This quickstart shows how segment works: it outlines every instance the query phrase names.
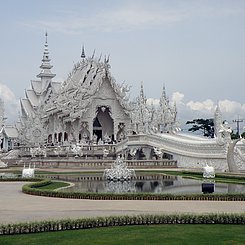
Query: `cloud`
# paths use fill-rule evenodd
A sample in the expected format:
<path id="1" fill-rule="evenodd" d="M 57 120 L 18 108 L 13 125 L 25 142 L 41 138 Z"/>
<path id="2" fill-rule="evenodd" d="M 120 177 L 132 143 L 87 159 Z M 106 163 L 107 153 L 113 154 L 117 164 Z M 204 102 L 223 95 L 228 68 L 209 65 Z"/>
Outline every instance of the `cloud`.
<path id="1" fill-rule="evenodd" d="M 142 1 L 121 1 L 123 2 L 113 4 L 109 7 L 98 7 L 91 4 L 90 8 L 94 11 L 83 11 L 81 16 L 81 11 L 79 11 L 79 6 L 76 11 L 66 11 L 59 9 L 54 10 L 56 14 L 51 17 L 44 17 L 46 18 L 27 22 L 22 22 L 23 25 L 40 29 L 47 29 L 53 32 L 60 32 L 68 34 L 73 34 L 80 33 L 85 30 L 92 30 L 104 32 L 137 30 L 144 29 L 170 26 L 190 19 L 200 18 L 200 16 L 206 18 L 212 16 L 216 17 L 221 16 L 227 16 L 244 13 L 244 9 L 235 6 L 223 5 L 222 8 L 213 4 L 204 3 L 192 1 L 183 3 L 179 2 L 168 3 L 159 1 L 154 2 Z"/>
<path id="2" fill-rule="evenodd" d="M 12 102 L 16 101 L 15 95 L 14 94 L 9 87 L 8 88 L 5 84 L 1 84 L 0 82 L 0 98 L 1 98 L 6 102 Z"/>
<path id="3" fill-rule="evenodd" d="M 184 19 L 186 14 L 184 10 L 166 7 L 162 7 L 161 5 L 146 4 L 142 5 L 134 4 L 127 5 L 115 7 L 113 6 L 108 9 L 101 9 L 83 13 L 82 18 L 80 13 L 76 12 L 72 13 L 61 13 L 57 11 L 58 14 L 48 19 L 47 18 L 29 22 L 22 22 L 21 24 L 26 26 L 39 28 L 40 29 L 47 29 L 53 32 L 60 32 L 68 34 L 76 34 L 86 29 L 104 32 L 119 31 L 126 31 L 138 29 L 145 29 L 159 26 L 172 24 L 180 21 Z"/>
<path id="4" fill-rule="evenodd" d="M 172 95 L 172 101 L 176 103 L 176 105 L 180 105 L 184 104 L 183 100 L 184 98 L 184 94 L 179 92 L 174 92 Z"/>
<path id="5" fill-rule="evenodd" d="M 223 115 L 226 119 L 231 120 L 239 116 L 245 118 L 245 104 L 241 104 L 240 102 L 228 100 L 224 100 L 218 101 L 220 109 Z M 207 115 L 213 116 L 217 104 L 210 99 L 208 99 L 204 101 L 198 101 L 196 102 L 190 101 L 185 104 L 187 108 L 188 108 L 192 111 L 198 112 L 199 114 L 204 116 Z"/>
<path id="6" fill-rule="evenodd" d="M 179 120 L 184 122 L 196 118 L 213 118 L 217 103 L 210 99 L 207 99 L 203 101 L 195 101 L 191 100 L 189 101 L 185 101 L 185 95 L 178 91 L 172 93 L 170 102 L 175 102 L 177 106 L 178 116 L 179 114 Z M 224 119 L 231 121 L 239 116 L 245 120 L 245 104 L 242 104 L 236 101 L 226 100 L 219 101 L 219 106 L 222 113 Z M 159 106 L 159 99 L 151 98 L 147 98 L 147 105 L 152 105 Z"/>
<path id="7" fill-rule="evenodd" d="M 207 112 L 209 113 L 214 111 L 215 106 L 213 101 L 209 99 L 206 100 L 202 102 L 196 102 L 190 101 L 185 105 L 188 107 L 192 110 L 194 111 Z"/>
<path id="8" fill-rule="evenodd" d="M 195 101 L 195 102 L 191 100 L 186 102 L 184 99 L 184 94 L 183 94 L 179 92 L 174 92 L 172 95 L 172 100 L 180 101 L 177 103 L 178 119 L 181 123 L 183 127 L 184 126 L 186 121 L 198 118 L 213 118 L 217 104 L 212 99 L 208 99 L 203 101 Z M 243 125 L 245 122 L 245 104 L 243 104 L 239 102 L 226 99 L 227 100 L 221 100 L 218 102 L 222 115 L 223 120 L 227 120 L 231 126 L 235 128 L 237 126 L 235 125 L 234 124 L 234 119 L 238 118 L 243 120 Z"/>
<path id="9" fill-rule="evenodd" d="M 0 83 L 0 97 L 4 102 L 4 116 L 7 117 L 8 121 L 9 122 L 13 123 L 17 118 L 17 117 L 19 110 L 19 103 L 15 96 L 15 95 L 12 91 L 7 85 Z"/>
<path id="10" fill-rule="evenodd" d="M 53 19 L 45 20 L 38 20 L 31 23 L 22 23 L 23 25 L 40 29 L 47 29 L 53 32 L 59 32 L 67 34 L 78 34 L 85 30 L 92 30 L 102 32 L 129 31 L 140 29 L 146 29 L 163 25 L 167 25 L 172 24 L 178 22 L 183 18 L 180 13 L 176 13 L 167 11 L 162 12 L 160 11 L 152 11 L 141 9 L 119 9 L 115 11 L 103 11 L 90 16 L 84 18 L 78 17 L 58 18 L 54 20 Z"/>
<path id="11" fill-rule="evenodd" d="M 219 102 L 219 104 L 221 111 L 222 111 L 227 114 L 245 114 L 245 104 L 242 104 L 238 102 L 234 101 L 227 100 L 223 100 Z"/>

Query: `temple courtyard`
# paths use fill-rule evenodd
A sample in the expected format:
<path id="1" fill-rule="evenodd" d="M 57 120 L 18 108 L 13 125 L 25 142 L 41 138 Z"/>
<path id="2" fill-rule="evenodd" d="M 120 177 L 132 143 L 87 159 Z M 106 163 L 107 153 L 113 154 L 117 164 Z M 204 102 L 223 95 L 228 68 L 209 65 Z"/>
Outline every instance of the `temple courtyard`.
<path id="1" fill-rule="evenodd" d="M 53 220 L 68 218 L 93 217 L 101 216 L 122 215 L 153 214 L 193 213 L 197 214 L 206 213 L 245 213 L 245 206 L 243 201 L 167 201 L 121 200 L 82 200 L 74 199 L 52 198 L 39 196 L 35 196 L 24 194 L 21 189 L 26 182 L 0 182 L 0 190 L 2 198 L 0 200 L 0 223 L 16 223 L 28 221 Z"/>

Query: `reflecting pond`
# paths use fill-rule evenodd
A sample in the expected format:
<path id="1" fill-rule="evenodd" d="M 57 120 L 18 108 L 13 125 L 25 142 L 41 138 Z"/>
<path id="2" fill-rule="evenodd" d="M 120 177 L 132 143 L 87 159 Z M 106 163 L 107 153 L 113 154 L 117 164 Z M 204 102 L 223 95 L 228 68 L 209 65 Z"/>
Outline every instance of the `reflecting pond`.
<path id="1" fill-rule="evenodd" d="M 128 181 L 115 181 L 117 182 L 103 180 L 102 173 L 95 173 L 93 174 L 67 175 L 63 174 L 55 175 L 47 175 L 49 178 L 71 182 L 75 185 L 67 188 L 63 190 L 70 191 L 88 192 L 107 193 L 121 193 L 130 192 L 137 193 L 141 192 L 160 193 L 185 194 L 198 194 L 202 193 L 202 184 L 210 180 L 197 180 L 184 178 L 180 176 L 176 176 L 155 174 L 137 174 L 136 180 Z M 214 193 L 245 193 L 245 185 L 237 184 L 232 184 L 222 183 L 214 183 Z"/>

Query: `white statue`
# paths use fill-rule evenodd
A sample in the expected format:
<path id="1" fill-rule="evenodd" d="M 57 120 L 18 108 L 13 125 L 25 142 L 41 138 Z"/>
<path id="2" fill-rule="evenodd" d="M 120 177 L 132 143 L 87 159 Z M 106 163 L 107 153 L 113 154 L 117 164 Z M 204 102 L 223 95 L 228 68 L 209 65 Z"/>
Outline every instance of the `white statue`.
<path id="1" fill-rule="evenodd" d="M 163 154 L 160 148 L 158 148 L 154 147 L 154 153 L 155 153 L 157 157 L 161 159 Z"/>
<path id="2" fill-rule="evenodd" d="M 103 148 L 103 158 L 106 158 L 109 153 L 109 152 L 110 151 L 105 148 Z"/>
<path id="3" fill-rule="evenodd" d="M 207 166 L 203 167 L 203 171 L 204 169 L 203 173 L 203 177 L 206 178 L 215 178 L 215 174 L 214 167 L 206 165 Z"/>
<path id="4" fill-rule="evenodd" d="M 32 169 L 30 166 L 30 165 L 29 163 L 29 168 L 25 168 L 25 164 L 23 169 L 22 172 L 22 178 L 33 178 L 35 175 L 35 165 Z"/>
<path id="5" fill-rule="evenodd" d="M 76 145 L 72 145 L 71 150 L 74 154 L 75 152 L 75 157 L 83 156 L 83 150 L 82 152 L 83 146 L 82 145 L 77 143 Z"/>

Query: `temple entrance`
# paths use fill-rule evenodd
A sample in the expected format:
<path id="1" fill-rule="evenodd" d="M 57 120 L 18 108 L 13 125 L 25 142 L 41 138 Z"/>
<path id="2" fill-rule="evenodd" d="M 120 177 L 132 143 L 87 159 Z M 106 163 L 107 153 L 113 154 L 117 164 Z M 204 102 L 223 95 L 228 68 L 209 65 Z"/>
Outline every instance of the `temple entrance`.
<path id="1" fill-rule="evenodd" d="M 99 140 L 102 140 L 102 127 L 100 122 L 99 121 L 98 117 L 97 116 L 94 120 L 93 125 L 93 139 L 94 143 L 98 143 Z"/>
<path id="2" fill-rule="evenodd" d="M 109 107 L 102 106 L 97 108 L 97 115 L 93 123 L 93 141 L 97 143 L 101 142 L 102 143 L 109 143 L 113 140 L 114 134 L 114 125 L 113 120 L 110 115 L 110 111 Z"/>
<path id="3" fill-rule="evenodd" d="M 101 139 L 102 141 L 102 130 L 93 130 L 93 135 L 97 136 L 96 137 L 96 143 L 98 143 Z"/>

